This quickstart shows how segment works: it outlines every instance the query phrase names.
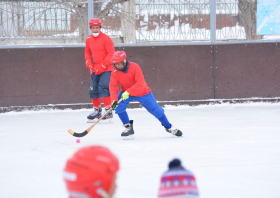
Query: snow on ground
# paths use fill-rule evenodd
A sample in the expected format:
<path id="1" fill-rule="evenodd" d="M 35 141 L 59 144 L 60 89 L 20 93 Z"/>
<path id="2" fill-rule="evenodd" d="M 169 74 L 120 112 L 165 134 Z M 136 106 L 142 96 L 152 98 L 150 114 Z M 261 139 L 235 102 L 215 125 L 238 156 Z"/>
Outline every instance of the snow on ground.
<path id="1" fill-rule="evenodd" d="M 236 104 L 208 105 L 193 107 L 185 106 L 175 107 L 169 106 L 165 108 L 166 115 L 172 123 L 182 130 L 185 135 L 181 138 L 173 137 L 164 130 L 157 120 L 143 109 L 128 109 L 129 117 L 134 120 L 135 140 L 121 140 L 120 134 L 123 128 L 119 119 L 115 116 L 113 124 L 97 124 L 89 134 L 81 139 L 81 143 L 76 143 L 76 139 L 66 131 L 70 128 L 78 132 L 84 131 L 90 124 L 86 122 L 86 117 L 89 113 L 90 109 L 76 110 L 64 110 L 13 112 L 0 114 L 0 197 L 11 198 L 17 197 L 26 198 L 57 198 L 68 197 L 62 177 L 62 172 L 66 161 L 78 148 L 88 145 L 98 144 L 108 147 L 119 157 L 121 169 L 118 175 L 118 188 L 115 198 L 152 198 L 157 196 L 161 174 L 167 170 L 167 165 L 170 160 L 176 157 L 180 158 L 184 166 L 196 175 L 201 198 L 274 198 L 279 197 L 280 175 L 280 104 L 260 103 L 251 103 L 247 104 Z"/>

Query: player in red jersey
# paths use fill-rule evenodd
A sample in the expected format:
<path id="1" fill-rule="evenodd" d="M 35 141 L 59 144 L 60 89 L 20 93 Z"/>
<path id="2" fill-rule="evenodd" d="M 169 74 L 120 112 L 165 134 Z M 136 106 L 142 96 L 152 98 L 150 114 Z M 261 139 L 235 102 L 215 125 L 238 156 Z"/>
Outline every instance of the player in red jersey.
<path id="1" fill-rule="evenodd" d="M 167 132 L 171 133 L 176 136 L 182 136 L 182 132 L 171 125 L 166 116 L 163 109 L 158 104 L 151 90 L 148 86 L 145 80 L 141 69 L 139 65 L 133 62 L 127 61 L 127 57 L 124 51 L 116 51 L 112 57 L 112 61 L 114 65 L 114 69 L 111 76 L 109 88 L 112 101 L 111 108 L 115 109 L 115 113 L 119 116 L 125 128 L 125 129 L 121 135 L 124 139 L 133 139 L 134 134 L 133 125 L 133 120 L 129 120 L 128 113 L 127 115 L 126 109 L 129 104 L 132 100 L 140 102 L 147 110 L 150 113 L 156 117 L 161 123 L 165 128 Z M 120 98 L 124 99 L 118 105 L 118 101 Z M 119 92 L 118 88 L 118 83 L 122 89 Z"/>
<path id="2" fill-rule="evenodd" d="M 101 109 L 101 97 L 105 106 L 105 111 L 104 113 L 110 109 L 111 99 L 110 100 L 109 86 L 110 78 L 113 65 L 112 66 L 111 58 L 115 51 L 113 42 L 110 37 L 100 31 L 102 26 L 100 18 L 92 18 L 89 23 L 89 26 L 92 32 L 92 35 L 88 36 L 86 40 L 85 55 L 86 64 L 86 68 L 90 69 L 91 80 L 90 85 L 91 90 L 90 91 L 90 97 L 92 101 L 94 109 L 87 118 L 90 120 L 101 117 L 102 110 Z M 110 113 L 104 119 L 112 118 L 114 114 Z"/>

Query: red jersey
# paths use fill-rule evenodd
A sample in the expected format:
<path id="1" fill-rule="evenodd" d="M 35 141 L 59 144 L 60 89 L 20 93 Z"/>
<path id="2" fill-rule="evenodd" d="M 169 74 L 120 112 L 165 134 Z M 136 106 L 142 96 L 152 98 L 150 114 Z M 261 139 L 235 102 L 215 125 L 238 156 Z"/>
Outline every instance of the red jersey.
<path id="1" fill-rule="evenodd" d="M 114 100 L 118 101 L 118 83 L 121 87 L 120 91 L 126 91 L 131 94 L 129 95 L 132 96 L 136 96 L 138 97 L 143 96 L 148 94 L 152 91 L 151 90 L 148 86 L 144 78 L 144 76 L 141 69 L 139 65 L 133 62 L 128 62 L 128 63 L 127 67 L 125 71 L 120 71 L 114 68 L 111 74 L 109 88 L 112 102 Z"/>
<path id="2" fill-rule="evenodd" d="M 101 32 L 100 31 L 99 37 L 94 37 L 91 33 L 91 35 L 87 37 L 86 41 L 85 54 L 85 60 L 91 60 L 92 57 L 93 59 L 93 65 L 101 64 L 105 66 L 106 68 L 104 72 L 109 71 L 111 71 L 113 66 L 111 60 L 113 55 L 115 51 L 114 44 L 110 37 L 105 34 Z"/>

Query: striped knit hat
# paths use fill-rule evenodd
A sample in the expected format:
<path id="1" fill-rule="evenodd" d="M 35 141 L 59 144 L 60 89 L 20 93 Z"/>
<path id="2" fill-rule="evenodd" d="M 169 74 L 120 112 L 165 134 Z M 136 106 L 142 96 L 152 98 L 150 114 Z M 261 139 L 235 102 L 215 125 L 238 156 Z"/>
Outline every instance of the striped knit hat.
<path id="1" fill-rule="evenodd" d="M 181 161 L 178 159 L 173 159 L 169 164 L 169 170 L 164 173 L 161 178 L 161 182 L 159 191 L 158 198 L 198 198 L 199 196 L 198 189 L 196 185 L 196 181 L 194 176 L 191 172 L 187 170 L 182 166 L 181 165 Z"/>

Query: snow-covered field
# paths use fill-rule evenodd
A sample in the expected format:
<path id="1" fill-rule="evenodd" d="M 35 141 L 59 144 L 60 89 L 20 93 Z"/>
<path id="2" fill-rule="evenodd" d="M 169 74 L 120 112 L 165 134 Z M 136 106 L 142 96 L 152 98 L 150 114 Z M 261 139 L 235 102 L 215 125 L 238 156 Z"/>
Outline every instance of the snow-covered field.
<path id="1" fill-rule="evenodd" d="M 76 143 L 76 139 L 66 131 L 70 128 L 78 132 L 84 131 L 90 124 L 86 123 L 86 117 L 89 113 L 90 109 L 13 112 L 0 114 L 0 197 L 11 198 L 57 198 L 68 197 L 62 177 L 62 172 L 66 161 L 78 148 L 88 145 L 98 144 L 108 147 L 119 157 L 121 168 L 118 175 L 118 188 L 115 198 L 153 198 L 157 196 L 161 174 L 167 170 L 167 165 L 170 160 L 176 157 L 180 158 L 184 166 L 195 174 L 201 198 L 279 198 L 280 173 L 280 104 L 260 103 L 249 103 L 247 104 L 230 104 L 208 105 L 193 107 L 186 106 L 174 107 L 170 106 L 165 108 L 166 115 L 172 123 L 182 130 L 185 135 L 181 138 L 173 137 L 167 133 L 158 121 L 143 109 L 128 109 L 129 117 L 134 120 L 135 139 L 125 141 L 121 139 L 120 134 L 123 128 L 119 119 L 115 115 L 113 124 L 97 124 L 89 134 L 81 139 L 80 144 Z"/>

